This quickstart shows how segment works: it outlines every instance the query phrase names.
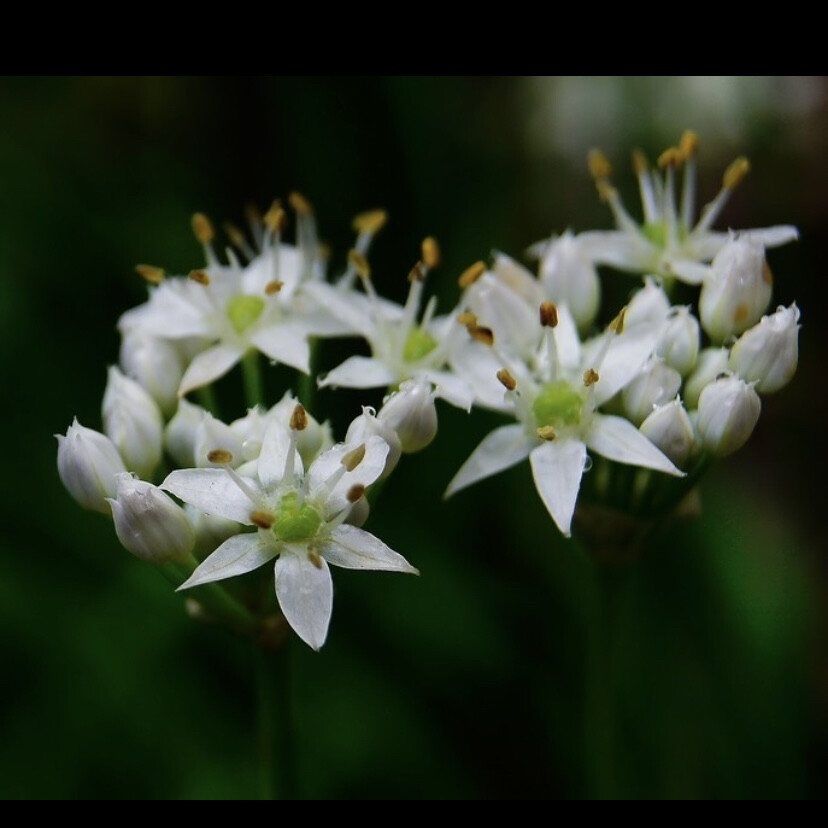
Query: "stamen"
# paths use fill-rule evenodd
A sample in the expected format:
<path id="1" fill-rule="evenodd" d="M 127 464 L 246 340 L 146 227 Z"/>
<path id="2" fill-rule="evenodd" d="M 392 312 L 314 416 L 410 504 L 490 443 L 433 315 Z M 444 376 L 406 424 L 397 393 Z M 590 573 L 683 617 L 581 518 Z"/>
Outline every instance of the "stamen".
<path id="1" fill-rule="evenodd" d="M 600 378 L 598 373 L 594 369 L 590 368 L 585 371 L 583 378 L 584 386 L 588 387 L 597 383 Z"/>
<path id="2" fill-rule="evenodd" d="M 618 196 L 616 188 L 611 185 L 606 179 L 598 179 L 595 181 L 600 200 L 611 204 L 616 201 Z"/>
<path id="3" fill-rule="evenodd" d="M 740 183 L 750 170 L 750 163 L 746 157 L 739 157 L 730 164 L 726 170 L 723 177 L 723 187 L 728 190 L 732 190 Z"/>
<path id="4" fill-rule="evenodd" d="M 308 548 L 307 553 L 308 560 L 311 562 L 314 567 L 318 569 L 322 569 L 323 567 L 322 559 L 319 553 L 313 546 Z"/>
<path id="5" fill-rule="evenodd" d="M 262 217 L 260 212 L 254 203 L 248 203 L 244 209 L 245 218 L 251 230 L 255 244 L 260 249 L 263 244 L 263 233 L 262 229 L 263 223 Z"/>
<path id="6" fill-rule="evenodd" d="M 636 175 L 638 176 L 649 171 L 649 163 L 645 154 L 642 150 L 635 148 L 632 152 L 632 158 L 633 168 Z"/>
<path id="7" fill-rule="evenodd" d="M 291 429 L 295 431 L 302 431 L 306 429 L 308 424 L 308 420 L 305 408 L 301 404 L 297 404 L 292 413 L 289 424 Z"/>
<path id="8" fill-rule="evenodd" d="M 365 444 L 361 444 L 361 445 L 345 454 L 340 461 L 342 466 L 349 472 L 353 471 L 362 461 L 365 455 Z"/>
<path id="9" fill-rule="evenodd" d="M 249 259 L 255 258 L 255 254 L 246 239 L 243 232 L 234 224 L 228 221 L 223 224 L 224 231 L 231 243 Z"/>
<path id="10" fill-rule="evenodd" d="M 294 192 L 289 195 L 288 200 L 290 205 L 298 214 L 309 215 L 313 213 L 313 209 L 311 203 L 301 194 L 297 192 Z"/>
<path id="11" fill-rule="evenodd" d="M 215 234 L 213 224 L 206 215 L 202 213 L 197 213 L 192 216 L 191 222 L 193 231 L 198 241 L 203 244 L 206 245 L 213 241 Z"/>
<path id="12" fill-rule="evenodd" d="M 354 217 L 352 224 L 354 231 L 360 234 L 375 234 L 384 226 L 388 219 L 388 214 L 382 208 L 363 212 Z"/>
<path id="13" fill-rule="evenodd" d="M 140 264 L 135 266 L 135 271 L 146 281 L 152 284 L 158 284 L 163 281 L 166 276 L 165 270 L 156 266 L 145 264 Z"/>
<path id="14" fill-rule="evenodd" d="M 273 279 L 265 285 L 264 291 L 266 295 L 273 295 L 281 291 L 285 283 L 277 279 Z"/>
<path id="15" fill-rule="evenodd" d="M 210 284 L 210 277 L 205 271 L 201 270 L 193 270 L 188 274 L 188 278 L 202 285 L 207 286 Z"/>
<path id="16" fill-rule="evenodd" d="M 623 334 L 625 318 L 627 308 L 625 305 L 615 318 L 611 322 L 607 328 L 619 336 L 622 332 Z"/>
<path id="17" fill-rule="evenodd" d="M 423 262 L 417 262 L 408 274 L 408 281 L 413 282 L 417 281 L 420 282 L 425 279 L 426 275 Z"/>
<path id="18" fill-rule="evenodd" d="M 478 261 L 466 269 L 461 275 L 458 280 L 459 286 L 463 289 L 467 288 L 479 279 L 486 270 L 486 266 L 484 262 Z"/>
<path id="19" fill-rule="evenodd" d="M 441 260 L 441 252 L 437 240 L 433 237 L 429 236 L 422 241 L 421 248 L 422 259 L 424 264 L 428 269 L 432 269 L 438 266 Z"/>
<path id="20" fill-rule="evenodd" d="M 552 302 L 546 301 L 539 306 L 539 312 L 540 324 L 544 327 L 555 328 L 558 324 L 558 313 L 556 305 Z"/>
<path id="21" fill-rule="evenodd" d="M 467 327 L 477 325 L 478 320 L 477 316 L 473 313 L 469 311 L 465 311 L 458 314 L 457 320 L 460 324 Z"/>
<path id="22" fill-rule="evenodd" d="M 557 434 L 552 425 L 546 425 L 541 427 L 537 428 L 537 436 L 544 440 L 548 441 L 552 441 L 556 438 Z"/>
<path id="23" fill-rule="evenodd" d="M 254 510 L 249 516 L 252 523 L 257 526 L 263 529 L 269 529 L 272 527 L 274 520 L 273 516 L 267 512 L 260 510 Z"/>
<path id="24" fill-rule="evenodd" d="M 364 281 L 368 281 L 371 275 L 370 266 L 367 260 L 362 254 L 355 250 L 351 250 L 348 254 L 349 263 L 354 267 L 360 277 Z"/>
<path id="25" fill-rule="evenodd" d="M 263 217 L 263 221 L 267 228 L 275 235 L 281 232 L 287 222 L 287 216 L 286 212 L 282 207 L 279 201 L 275 200 Z"/>
<path id="26" fill-rule="evenodd" d="M 660 169 L 665 169 L 669 167 L 677 168 L 683 163 L 683 155 L 677 147 L 670 147 L 663 152 L 659 157 L 657 163 Z"/>
<path id="27" fill-rule="evenodd" d="M 517 382 L 513 375 L 505 367 L 496 372 L 496 377 L 507 390 L 511 391 L 516 388 Z"/>
<path id="28" fill-rule="evenodd" d="M 658 221 L 659 217 L 655 191 L 647 157 L 640 149 L 635 149 L 632 156 L 634 169 L 638 178 L 640 195 L 642 201 L 645 223 L 654 223 Z"/>
<path id="29" fill-rule="evenodd" d="M 697 153 L 699 145 L 699 139 L 697 133 L 691 130 L 686 130 L 681 137 L 678 148 L 684 160 L 687 160 L 692 157 Z"/>
<path id="30" fill-rule="evenodd" d="M 365 494 L 365 486 L 361 484 L 355 484 L 347 491 L 346 497 L 349 502 L 353 504 L 360 500 L 360 498 Z"/>
<path id="31" fill-rule="evenodd" d="M 230 464 L 233 460 L 233 454 L 228 450 L 219 448 L 211 450 L 207 453 L 207 459 L 210 463 L 221 464 Z"/>
<path id="32" fill-rule="evenodd" d="M 478 325 L 468 325 L 467 328 L 469 335 L 475 340 L 487 346 L 492 346 L 494 343 L 494 334 L 491 328 Z"/>
<path id="33" fill-rule="evenodd" d="M 612 173 L 612 167 L 606 155 L 600 149 L 593 149 L 589 151 L 587 160 L 590 174 L 597 181 L 604 180 L 610 177 Z"/>

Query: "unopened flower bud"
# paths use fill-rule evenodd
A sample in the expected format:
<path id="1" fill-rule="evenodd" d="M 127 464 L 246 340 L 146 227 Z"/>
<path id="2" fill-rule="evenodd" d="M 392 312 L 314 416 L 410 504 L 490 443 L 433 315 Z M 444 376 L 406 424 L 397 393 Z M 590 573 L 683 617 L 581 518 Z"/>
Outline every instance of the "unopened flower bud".
<path id="1" fill-rule="evenodd" d="M 389 475 L 397 465 L 402 451 L 400 440 L 395 430 L 386 423 L 379 420 L 372 408 L 363 406 L 363 413 L 354 419 L 349 426 L 344 440 L 347 444 L 366 442 L 370 436 L 378 435 L 388 444 L 389 448 L 385 463 L 385 468 L 378 479 L 383 479 Z"/>
<path id="2" fill-rule="evenodd" d="M 117 486 L 115 475 L 126 472 L 123 461 L 111 440 L 103 433 L 81 426 L 76 417 L 65 435 L 55 435 L 58 440 L 57 466 L 60 479 L 73 498 L 84 508 L 109 514 L 107 498 L 115 496 Z"/>
<path id="3" fill-rule="evenodd" d="M 700 396 L 696 426 L 704 448 L 715 456 L 725 456 L 742 447 L 750 436 L 758 420 L 761 409 L 761 401 L 753 387 L 740 378 L 726 375 L 705 387 Z"/>
<path id="4" fill-rule="evenodd" d="M 421 450 L 428 446 L 436 435 L 438 424 L 431 383 L 420 380 L 407 380 L 401 384 L 400 389 L 386 398 L 377 416 L 380 422 L 392 429 L 398 436 L 402 452 L 411 453 Z"/>
<path id="5" fill-rule="evenodd" d="M 127 377 L 116 366 L 109 368 L 107 384 L 103 399 L 102 412 L 104 431 L 118 449 L 128 469 L 145 478 L 150 477 L 161 458 L 163 423 L 159 407 L 150 394 L 137 382 Z"/>
<path id="6" fill-rule="evenodd" d="M 686 381 L 683 392 L 683 399 L 688 409 L 692 410 L 698 407 L 699 396 L 705 387 L 714 381 L 722 374 L 728 372 L 728 349 L 721 347 L 704 348 L 700 353 L 693 371 Z"/>
<path id="7" fill-rule="evenodd" d="M 644 286 L 635 292 L 626 307 L 625 324 L 630 327 L 645 322 L 661 322 L 666 316 L 670 309 L 670 302 L 662 287 L 651 277 L 647 277 Z"/>
<path id="8" fill-rule="evenodd" d="M 656 407 L 640 426 L 640 431 L 670 459 L 677 467 L 683 467 L 690 455 L 694 442 L 694 433 L 692 424 L 687 413 L 679 399 L 675 399 L 663 405 Z"/>
<path id="9" fill-rule="evenodd" d="M 656 347 L 656 353 L 684 377 L 694 368 L 699 353 L 700 343 L 700 329 L 698 321 L 690 312 L 688 307 L 675 307 L 669 315 Z"/>
<path id="10" fill-rule="evenodd" d="M 624 410 L 631 421 L 638 425 L 648 417 L 655 406 L 660 406 L 675 398 L 681 385 L 681 375 L 660 358 L 651 358 L 644 367 L 622 391 L 622 401 Z"/>
<path id="11" fill-rule="evenodd" d="M 714 342 L 720 343 L 748 329 L 756 323 L 767 308 L 771 298 L 772 282 L 771 272 L 765 260 L 763 244 L 747 234 L 733 235 L 713 260 L 709 274 L 704 280 L 699 298 L 699 314 L 703 328 Z"/>
<path id="12" fill-rule="evenodd" d="M 195 542 L 195 534 L 184 510 L 159 488 L 127 473 L 117 476 L 116 498 L 109 499 L 116 533 L 123 546 L 138 558 L 152 564 L 187 561 Z"/>
<path id="13" fill-rule="evenodd" d="M 178 397 L 177 392 L 183 373 L 184 367 L 180 350 L 173 341 L 160 338 L 148 333 L 138 326 L 126 328 L 123 334 L 120 351 L 120 363 L 126 375 L 134 379 L 150 393 L 165 414 L 170 414 L 175 410 Z"/>
<path id="14" fill-rule="evenodd" d="M 800 312 L 795 303 L 788 308 L 781 307 L 773 314 L 763 317 L 758 324 L 744 333 L 734 345 L 731 351 L 729 363 L 731 369 L 746 381 L 755 383 L 756 390 L 761 393 L 772 393 L 784 387 L 794 375 L 798 361 L 798 323 Z"/>
<path id="15" fill-rule="evenodd" d="M 164 448 L 181 468 L 187 468 L 195 466 L 195 441 L 196 431 L 203 418 L 209 414 L 206 410 L 182 398 L 180 398 L 177 411 L 167 425 L 164 432 Z"/>

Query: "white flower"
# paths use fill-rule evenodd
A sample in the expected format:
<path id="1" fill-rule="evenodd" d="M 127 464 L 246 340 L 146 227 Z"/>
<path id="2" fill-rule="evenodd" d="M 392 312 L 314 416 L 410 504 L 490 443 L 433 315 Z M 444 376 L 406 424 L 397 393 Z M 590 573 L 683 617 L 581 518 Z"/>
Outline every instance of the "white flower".
<path id="1" fill-rule="evenodd" d="M 423 380 L 407 380 L 401 384 L 399 390 L 386 397 L 382 407 L 376 417 L 381 425 L 391 429 L 396 434 L 402 453 L 412 453 L 425 449 L 433 440 L 438 430 L 438 421 L 433 391 L 430 382 Z"/>
<path id="2" fill-rule="evenodd" d="M 761 401 L 753 386 L 736 376 L 724 376 L 707 385 L 700 394 L 696 425 L 703 447 L 715 456 L 722 457 L 732 453 L 742 447 L 747 441 L 753 431 L 761 412 Z"/>
<path id="3" fill-rule="evenodd" d="M 613 231 L 592 231 L 579 234 L 576 238 L 594 263 L 610 265 L 634 273 L 664 275 L 691 284 L 700 284 L 705 273 L 704 263 L 710 262 L 727 241 L 729 235 L 711 229 L 732 192 L 750 169 L 746 158 L 738 158 L 724 172 L 722 189 L 716 197 L 702 209 L 699 219 L 695 218 L 696 184 L 695 154 L 698 147 L 698 138 L 693 132 L 685 132 L 678 146 L 668 149 L 660 156 L 658 164 L 664 171 L 663 179 L 652 172 L 642 152 L 634 153 L 634 166 L 638 179 L 644 219 L 639 223 L 625 210 L 617 191 L 609 182 L 611 170 L 608 160 L 598 150 L 590 153 L 590 168 L 602 199 L 609 203 L 618 228 Z M 775 226 L 751 230 L 751 234 L 766 247 L 778 246 L 798 238 L 797 228 L 790 226 Z M 682 194 L 678 198 L 676 174 L 684 166 Z"/>
<path id="4" fill-rule="evenodd" d="M 303 410 L 299 405 L 291 430 L 276 422 L 268 427 L 258 461 L 256 478 L 244 477 L 229 468 L 172 471 L 161 487 L 206 514 L 217 515 L 257 529 L 230 537 L 199 565 L 180 590 L 249 572 L 275 559 L 275 591 L 283 615 L 302 640 L 316 650 L 325 642 L 332 609 L 332 582 L 328 564 L 355 569 L 370 569 L 417 573 L 417 569 L 371 534 L 344 522 L 367 488 L 383 472 L 389 445 L 377 435 L 359 444 L 340 444 L 319 455 L 306 472 L 296 448 L 297 430 L 301 430 Z"/>
<path id="5" fill-rule="evenodd" d="M 506 388 L 505 401 L 520 422 L 495 429 L 479 445 L 450 482 L 445 497 L 529 457 L 537 491 L 560 531 L 568 538 L 581 481 L 587 462 L 587 449 L 614 461 L 645 467 L 678 476 L 684 474 L 629 421 L 621 417 L 598 413 L 598 407 L 620 391 L 636 374 L 654 349 L 658 328 L 641 324 L 623 332 L 623 312 L 602 336 L 583 347 L 576 336 L 575 324 L 565 307 L 547 303 L 539 310 L 544 330 L 540 348 L 522 362 L 500 354 L 505 366 L 496 374 Z"/>

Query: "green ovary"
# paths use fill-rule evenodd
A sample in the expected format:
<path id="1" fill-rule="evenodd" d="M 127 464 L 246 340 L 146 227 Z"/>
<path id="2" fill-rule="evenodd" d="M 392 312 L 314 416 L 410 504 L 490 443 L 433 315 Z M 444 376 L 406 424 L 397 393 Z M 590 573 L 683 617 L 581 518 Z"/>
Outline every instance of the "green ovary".
<path id="1" fill-rule="evenodd" d="M 533 412 L 538 427 L 551 426 L 557 428 L 576 425 L 581 421 L 583 402 L 582 396 L 567 382 L 562 379 L 545 385 L 533 403 Z"/>
<path id="2" fill-rule="evenodd" d="M 282 497 L 272 525 L 271 530 L 279 541 L 292 542 L 311 539 L 316 535 L 323 521 L 318 511 L 308 503 L 300 503 L 297 493 L 290 493 Z"/>
<path id="3" fill-rule="evenodd" d="M 438 343 L 428 332 L 423 329 L 418 327 L 411 330 L 404 345 L 403 352 L 403 359 L 407 362 L 415 362 L 420 360 L 436 348 Z"/>
<path id="4" fill-rule="evenodd" d="M 240 334 L 250 327 L 260 316 L 265 306 L 265 301 L 262 297 L 247 295 L 237 295 L 228 302 L 226 313 L 229 320 L 235 331 Z"/>
<path id="5" fill-rule="evenodd" d="M 659 248 L 665 248 L 667 239 L 667 230 L 665 222 L 658 222 L 654 223 L 647 223 L 643 225 L 642 230 L 645 237 Z"/>

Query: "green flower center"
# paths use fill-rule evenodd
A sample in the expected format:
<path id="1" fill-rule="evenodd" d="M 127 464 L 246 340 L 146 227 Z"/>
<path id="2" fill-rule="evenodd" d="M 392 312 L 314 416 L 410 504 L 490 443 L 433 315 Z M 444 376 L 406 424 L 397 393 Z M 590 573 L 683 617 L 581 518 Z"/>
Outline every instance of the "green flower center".
<path id="1" fill-rule="evenodd" d="M 559 380 L 545 385 L 533 403 L 533 412 L 538 427 L 551 426 L 555 428 L 577 425 L 581 420 L 584 399 L 566 380 Z"/>
<path id="2" fill-rule="evenodd" d="M 316 535 L 323 522 L 322 518 L 316 508 L 306 502 L 299 503 L 298 493 L 293 492 L 283 496 L 275 513 L 271 530 L 277 539 L 281 541 L 292 542 L 311 539 Z"/>
<path id="3" fill-rule="evenodd" d="M 237 295 L 228 302 L 226 313 L 229 320 L 235 331 L 240 334 L 250 327 L 260 316 L 265 306 L 265 300 L 261 297 L 249 295 Z"/>
<path id="4" fill-rule="evenodd" d="M 654 223 L 645 223 L 642 228 L 643 234 L 647 239 L 660 248 L 665 248 L 667 239 L 667 230 L 665 222 L 658 222 Z"/>
<path id="5" fill-rule="evenodd" d="M 426 331 L 420 327 L 416 327 L 411 330 L 404 345 L 403 352 L 403 359 L 407 362 L 414 362 L 418 361 L 434 350 L 438 344 L 436 340 Z"/>

